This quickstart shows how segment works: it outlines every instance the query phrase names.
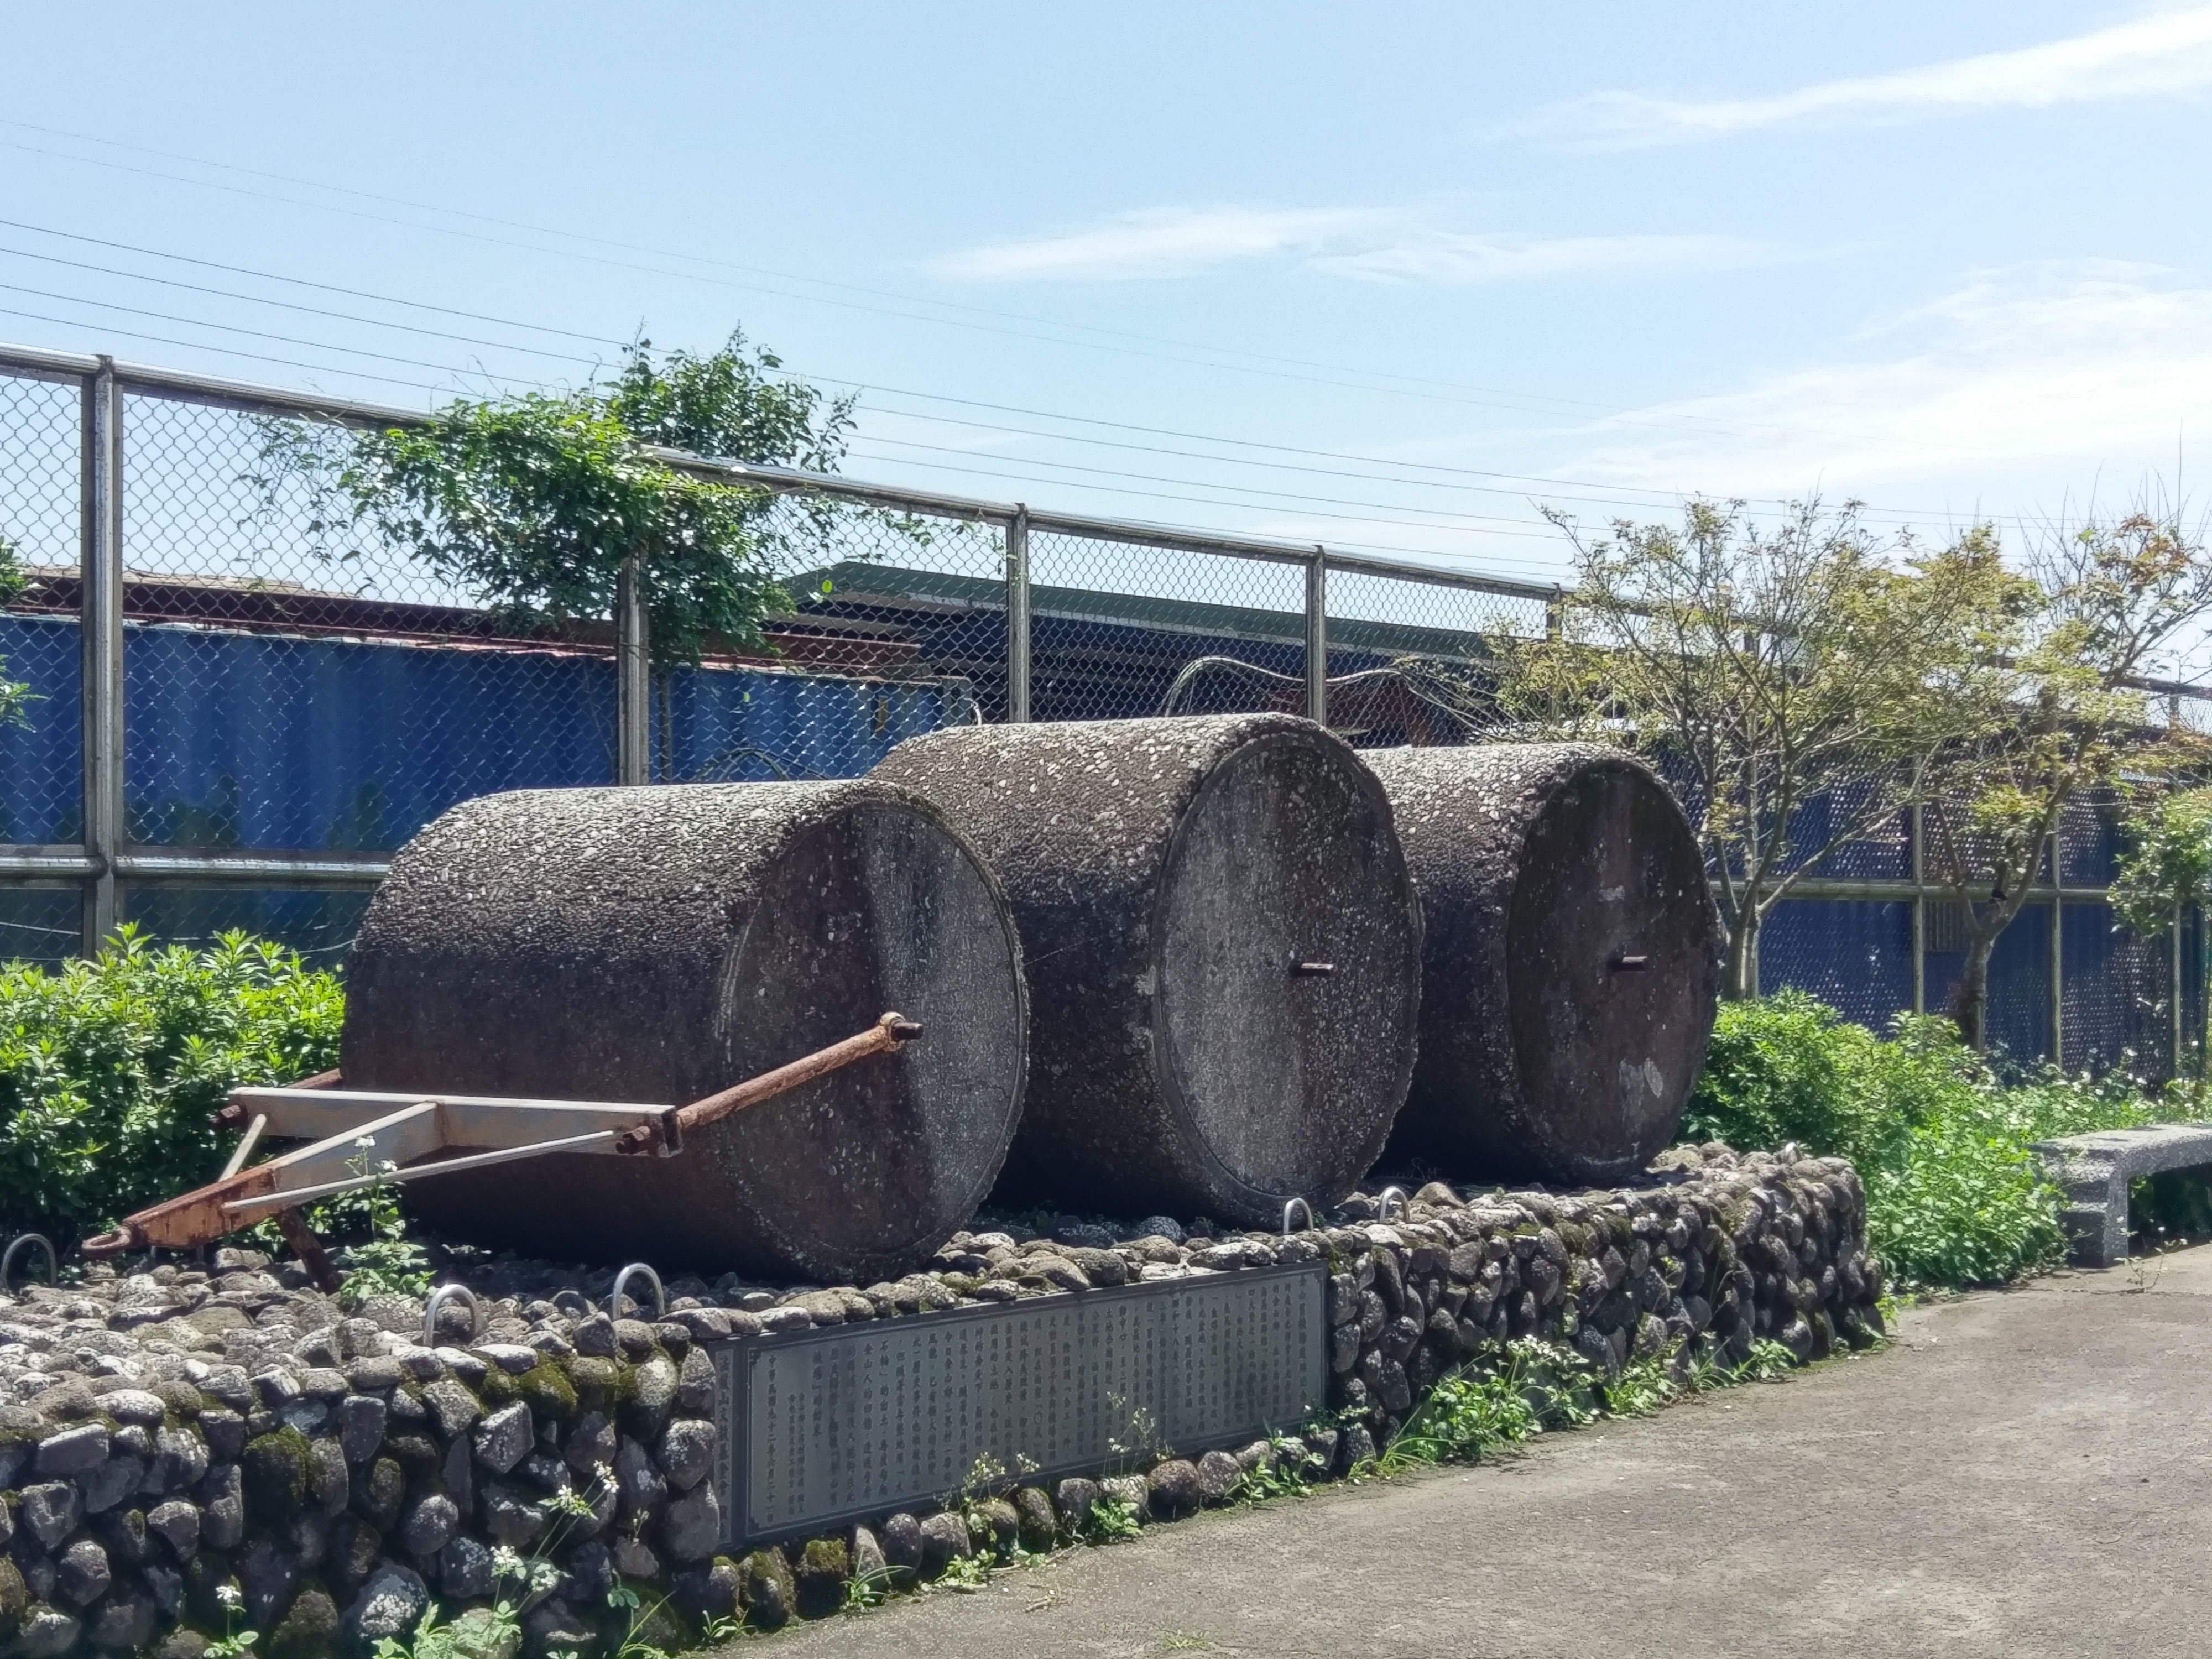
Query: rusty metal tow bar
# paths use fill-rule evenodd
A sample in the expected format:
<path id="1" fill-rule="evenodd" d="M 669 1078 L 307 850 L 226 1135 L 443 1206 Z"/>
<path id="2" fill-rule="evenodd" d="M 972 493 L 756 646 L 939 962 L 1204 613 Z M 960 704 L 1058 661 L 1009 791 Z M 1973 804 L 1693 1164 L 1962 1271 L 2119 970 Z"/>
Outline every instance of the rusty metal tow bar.
<path id="1" fill-rule="evenodd" d="M 335 1288 L 337 1274 L 297 1207 L 304 1202 L 358 1189 L 558 1152 L 667 1157 L 680 1154 L 684 1135 L 871 1055 L 892 1052 L 924 1035 L 921 1025 L 890 1012 L 866 1031 L 685 1106 L 345 1090 L 338 1073 L 324 1073 L 289 1087 L 237 1088 L 212 1121 L 246 1131 L 221 1176 L 210 1184 L 133 1213 L 110 1232 L 85 1239 L 80 1248 L 86 1257 L 100 1258 L 150 1248 L 191 1249 L 273 1214 L 295 1254 L 325 1288 Z M 245 1160 L 264 1136 L 313 1143 L 248 1168 Z"/>

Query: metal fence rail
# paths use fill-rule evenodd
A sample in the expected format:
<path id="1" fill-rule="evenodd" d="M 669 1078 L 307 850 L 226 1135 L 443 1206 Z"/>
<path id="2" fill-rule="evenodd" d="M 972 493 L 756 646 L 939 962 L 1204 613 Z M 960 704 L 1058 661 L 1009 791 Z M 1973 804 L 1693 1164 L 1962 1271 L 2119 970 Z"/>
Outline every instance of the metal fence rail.
<path id="1" fill-rule="evenodd" d="M 1325 720 L 1358 744 L 1466 741 L 1471 724 L 1454 699 L 1490 639 L 1556 630 L 1562 590 L 1479 573 L 669 453 L 672 465 L 769 493 L 758 525 L 793 607 L 768 624 L 771 651 L 653 670 L 634 586 L 609 623 L 550 637 L 514 630 L 414 560 L 333 532 L 327 503 L 270 460 L 289 442 L 422 422 L 421 413 L 69 354 L 0 347 L 0 529 L 34 580 L 0 615 L 0 660 L 36 695 L 28 726 L 0 730 L 0 958 L 89 952 L 125 919 L 158 937 L 198 939 L 239 925 L 335 957 L 398 845 L 454 801 L 505 787 L 857 775 L 904 736 L 950 722 L 1047 720 L 1274 707 Z M 2002 944 L 1992 991 L 1998 1026 L 2018 1051 L 2108 1065 L 2126 1049 L 2168 1066 L 2201 1039 L 2196 921 L 2162 945 L 2116 939 L 2103 895 L 2112 859 L 2109 819 L 2084 806 L 2062 830 L 2056 872 Z M 1802 984 L 1875 1025 L 1897 1011 L 1940 1006 L 1955 965 L 1907 823 L 1845 849 L 1782 907 L 1763 936 L 1764 984 Z"/>

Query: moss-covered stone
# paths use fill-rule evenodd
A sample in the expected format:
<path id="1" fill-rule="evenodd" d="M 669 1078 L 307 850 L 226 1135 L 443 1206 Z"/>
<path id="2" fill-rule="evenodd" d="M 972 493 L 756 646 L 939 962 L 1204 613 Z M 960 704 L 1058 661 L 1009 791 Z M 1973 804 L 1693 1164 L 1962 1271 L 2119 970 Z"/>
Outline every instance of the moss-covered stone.
<path id="1" fill-rule="evenodd" d="M 387 1435 L 383 1443 L 383 1450 L 412 1477 L 436 1472 L 443 1462 L 443 1449 L 427 1434 L 408 1431 Z"/>
<path id="2" fill-rule="evenodd" d="M 839 1539 L 823 1538 L 808 1540 L 801 1552 L 794 1573 L 797 1610 L 803 1618 L 816 1619 L 828 1616 L 842 1609 L 851 1569 L 849 1552 L 845 1542 Z"/>
<path id="3" fill-rule="evenodd" d="M 265 1659 L 331 1659 L 337 1650 L 341 1620 L 339 1610 L 332 1596 L 320 1583 L 309 1579 L 295 1596 L 290 1607 L 258 1646 Z"/>
<path id="4" fill-rule="evenodd" d="M 288 1528 L 299 1514 L 308 1489 L 312 1449 L 307 1436 L 289 1425 L 248 1441 L 240 1457 L 242 1485 L 250 1522 L 273 1532 Z"/>
<path id="5" fill-rule="evenodd" d="M 763 1631 L 781 1628 L 790 1619 L 796 1602 L 796 1585 L 791 1568 L 780 1551 L 769 1547 L 753 1551 L 739 1565 L 739 1600 L 750 1624 Z"/>
<path id="6" fill-rule="evenodd" d="M 391 1457 L 380 1457 L 374 1462 L 365 1477 L 354 1480 L 350 1503 L 354 1510 L 380 1531 L 389 1531 L 398 1520 L 404 1500 L 408 1484 L 406 1475 L 400 1464 Z M 425 1480 L 437 1479 L 434 1468 L 425 1470 Z"/>
<path id="7" fill-rule="evenodd" d="M 492 1364 L 483 1379 L 475 1388 L 474 1392 L 489 1413 L 513 1402 L 519 1396 L 515 1379 L 502 1366 Z"/>
<path id="8" fill-rule="evenodd" d="M 550 1362 L 542 1361 L 515 1379 L 520 1396 L 530 1406 L 534 1420 L 566 1422 L 574 1419 L 580 1407 L 578 1391 L 561 1369 Z"/>
<path id="9" fill-rule="evenodd" d="M 612 1413 L 617 1406 L 623 1369 L 613 1360 L 594 1356 L 580 1356 L 568 1363 L 568 1376 L 580 1408 Z"/>
<path id="10" fill-rule="evenodd" d="M 0 1641 L 12 1638 L 20 1628 L 30 1601 L 27 1588 L 15 1562 L 0 1556 Z"/>

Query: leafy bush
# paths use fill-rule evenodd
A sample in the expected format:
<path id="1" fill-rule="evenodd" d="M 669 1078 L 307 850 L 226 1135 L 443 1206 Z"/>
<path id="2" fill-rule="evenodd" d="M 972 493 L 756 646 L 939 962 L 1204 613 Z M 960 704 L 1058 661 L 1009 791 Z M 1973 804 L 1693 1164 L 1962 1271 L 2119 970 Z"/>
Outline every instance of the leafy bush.
<path id="1" fill-rule="evenodd" d="M 155 949 L 128 930 L 94 961 L 72 963 L 57 973 L 21 963 L 0 968 L 0 1225 L 75 1236 L 101 1229 L 131 1211 L 214 1177 L 224 1159 L 223 1138 L 209 1120 L 234 1085 L 287 1082 L 335 1065 L 343 997 L 335 975 L 308 969 L 295 952 L 234 933 L 204 951 L 178 945 Z"/>
<path id="2" fill-rule="evenodd" d="M 1684 1121 L 1686 1137 L 1769 1149 L 1793 1140 L 1814 1153 L 1851 1158 L 1867 1185 L 1870 1241 L 1897 1277 L 1943 1285 L 2002 1282 L 2057 1263 L 2064 1255 L 2057 1197 L 2028 1146 L 2036 1140 L 2098 1128 L 2130 1127 L 2179 1115 L 2182 1100 L 2153 1100 L 2121 1072 L 2096 1081 L 2048 1068 L 2021 1081 L 2004 1080 L 1984 1057 L 1960 1043 L 1948 1020 L 1901 1016 L 1886 1041 L 1802 992 L 1786 991 L 1770 998 L 1723 1006 L 1706 1066 Z"/>

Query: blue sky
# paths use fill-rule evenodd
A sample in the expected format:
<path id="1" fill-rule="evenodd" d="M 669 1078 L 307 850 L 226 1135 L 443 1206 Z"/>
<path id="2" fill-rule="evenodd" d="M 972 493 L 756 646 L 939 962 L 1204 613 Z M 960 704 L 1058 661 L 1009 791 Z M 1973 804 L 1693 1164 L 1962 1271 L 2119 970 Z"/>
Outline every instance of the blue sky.
<path id="1" fill-rule="evenodd" d="M 862 426 L 848 471 L 990 497 L 1419 553 L 1522 576 L 1556 574 L 1559 544 L 1537 509 L 1664 517 L 1683 494 L 1863 496 L 1879 520 L 1939 536 L 1978 514 L 2031 521 L 2212 473 L 2212 5 L 1327 6 L 1263 4 L 1065 6 L 9 6 L 0 15 L 11 73 L 0 139 L 0 337 L 400 401 L 586 375 L 642 326 L 658 343 L 712 346 L 735 324 L 831 388 L 861 387 Z"/>

